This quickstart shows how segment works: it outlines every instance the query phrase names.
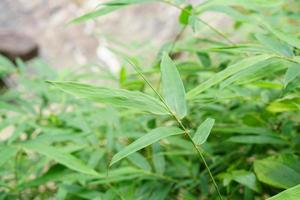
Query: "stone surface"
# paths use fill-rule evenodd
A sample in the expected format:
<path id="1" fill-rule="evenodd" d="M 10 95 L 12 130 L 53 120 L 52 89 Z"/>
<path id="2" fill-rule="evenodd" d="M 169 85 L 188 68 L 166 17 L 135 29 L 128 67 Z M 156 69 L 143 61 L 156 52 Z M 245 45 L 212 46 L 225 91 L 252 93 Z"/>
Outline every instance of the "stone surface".
<path id="1" fill-rule="evenodd" d="M 178 20 L 179 10 L 166 4 L 157 3 L 143 4 L 130 6 L 94 20 L 91 20 L 83 24 L 67 25 L 70 20 L 87 12 L 94 10 L 98 4 L 107 0 L 12 0 L 0 0 L 0 27 L 16 30 L 28 35 L 36 41 L 40 49 L 40 56 L 53 66 L 59 69 L 73 66 L 77 64 L 97 63 L 116 71 L 120 65 L 117 58 L 110 49 L 122 47 L 126 53 L 137 53 L 136 50 L 141 54 L 153 57 L 162 43 L 173 40 L 179 29 Z M 222 26 L 222 31 L 228 21 L 228 17 L 214 13 L 208 13 L 202 16 L 204 20 L 216 27 Z M 204 25 L 200 37 L 213 36 L 212 32 Z M 203 2 L 203 0 L 190 0 L 191 3 L 197 4 Z M 115 45 L 119 43 L 124 45 Z"/>
<path id="2" fill-rule="evenodd" d="M 26 35 L 22 33 L 15 30 L 4 29 L 0 29 L 0 53 L 4 55 L 13 61 L 17 58 L 20 58 L 25 61 L 29 60 L 37 56 L 38 56 L 38 47 L 36 43 L 33 39 Z"/>
<path id="3" fill-rule="evenodd" d="M 72 19 L 86 12 L 93 10 L 99 4 L 99 0 L 61 0 L 57 1 L 43 0 L 0 0 L 0 27 L 17 30 L 28 35 L 36 40 L 40 48 L 40 55 L 56 68 L 61 68 L 71 66 L 78 63 L 83 64 L 90 62 L 111 63 L 117 63 L 114 61 L 107 61 L 115 58 L 111 57 L 107 57 L 106 53 L 111 44 L 116 40 L 126 44 L 132 43 L 139 44 L 143 42 L 149 43 L 149 47 L 153 44 L 157 44 L 169 39 L 178 31 L 177 23 L 174 19 L 178 14 L 178 10 L 162 4 L 146 4 L 134 6 L 130 6 L 96 20 L 92 20 L 86 23 L 77 25 L 65 25 Z"/>

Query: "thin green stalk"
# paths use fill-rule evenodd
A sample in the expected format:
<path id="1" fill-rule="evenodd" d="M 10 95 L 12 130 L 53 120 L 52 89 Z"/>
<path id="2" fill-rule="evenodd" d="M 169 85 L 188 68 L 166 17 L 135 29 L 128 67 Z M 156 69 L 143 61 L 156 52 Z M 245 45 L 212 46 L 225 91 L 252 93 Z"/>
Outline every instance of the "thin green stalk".
<path id="1" fill-rule="evenodd" d="M 223 199 L 220 192 L 215 180 L 207 163 L 202 153 L 199 148 L 193 140 L 187 129 L 185 128 L 180 119 L 178 119 L 176 115 L 173 115 L 173 116 L 184 131 L 185 133 L 188 137 L 191 142 L 196 150 L 197 150 L 198 154 L 201 158 L 208 172 L 210 177 L 217 192 L 221 200 Z"/>
<path id="2" fill-rule="evenodd" d="M 139 67 L 135 66 L 129 59 L 127 60 L 130 64 L 137 72 L 142 78 L 150 87 L 155 93 L 159 98 L 161 102 L 162 102 L 169 113 L 177 122 L 179 125 L 183 130 L 186 136 L 187 134 L 188 138 L 193 145 L 197 152 L 199 156 L 203 162 L 207 170 L 215 188 L 218 194 L 220 199 L 223 200 L 222 196 L 214 178 L 208 165 L 203 155 L 196 144 L 194 142 L 189 132 L 182 123 L 180 119 L 175 115 L 167 104 L 164 99 L 154 88 L 151 84 L 141 72 L 138 68 Z"/>

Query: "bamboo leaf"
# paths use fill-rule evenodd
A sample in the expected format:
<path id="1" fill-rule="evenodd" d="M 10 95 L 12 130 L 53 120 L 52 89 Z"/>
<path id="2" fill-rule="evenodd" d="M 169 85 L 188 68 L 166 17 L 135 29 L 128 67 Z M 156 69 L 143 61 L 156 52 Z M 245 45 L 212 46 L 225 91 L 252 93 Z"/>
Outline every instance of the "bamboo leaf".
<path id="1" fill-rule="evenodd" d="M 129 156 L 127 157 L 130 162 L 136 166 L 146 171 L 150 171 L 152 170 L 150 165 L 146 158 L 141 154 L 137 152 L 136 152 L 134 153 L 133 153 Z"/>
<path id="2" fill-rule="evenodd" d="M 263 135 L 246 135 L 242 136 L 234 136 L 229 138 L 228 141 L 231 142 L 237 143 L 252 144 L 286 144 L 286 142 L 280 138 L 271 136 Z"/>
<path id="3" fill-rule="evenodd" d="M 241 71 L 254 65 L 258 63 L 266 60 L 272 58 L 272 56 L 270 55 L 260 55 L 256 56 L 253 56 L 249 58 L 246 58 L 228 67 L 224 70 L 216 74 L 212 77 L 203 83 L 191 90 L 187 93 L 187 98 L 189 99 L 193 99 L 197 97 L 200 94 L 208 89 L 224 80 L 229 77 Z"/>
<path id="4" fill-rule="evenodd" d="M 285 33 L 272 26 L 266 21 L 262 19 L 259 19 L 261 24 L 264 26 L 273 34 L 279 39 L 287 43 L 292 46 L 296 47 L 300 49 L 300 39 L 299 39 L 294 35 L 287 33 Z"/>
<path id="5" fill-rule="evenodd" d="M 89 167 L 80 160 L 72 155 L 61 151 L 51 146 L 49 146 L 39 142 L 28 142 L 26 143 L 20 144 L 21 147 L 28 150 L 33 151 L 39 154 L 41 154 L 45 156 L 50 159 L 51 159 L 75 171 L 90 175 L 99 175 L 96 171 Z"/>
<path id="6" fill-rule="evenodd" d="M 214 124 L 215 120 L 211 118 L 207 118 L 202 124 L 198 126 L 197 130 L 193 138 L 193 140 L 197 145 L 201 145 L 201 144 L 205 143 L 209 135 Z"/>
<path id="7" fill-rule="evenodd" d="M 263 45 L 268 47 L 273 51 L 277 53 L 286 56 L 291 57 L 293 56 L 293 52 L 291 47 L 288 45 L 284 43 L 269 36 L 268 36 L 261 34 L 257 34 L 255 35 L 259 42 Z"/>
<path id="8" fill-rule="evenodd" d="M 290 166 L 290 164 L 285 163 L 270 159 L 265 159 L 263 160 L 258 160 L 254 162 L 254 170 L 259 180 L 264 183 L 268 184 L 275 187 L 286 189 L 290 187 L 292 187 L 300 183 L 300 173 Z"/>
<path id="9" fill-rule="evenodd" d="M 272 197 L 267 199 L 268 200 L 295 200 L 299 199 L 300 195 L 300 184 L 299 184 L 295 186 L 286 190 L 285 190 L 282 192 Z"/>
<path id="10" fill-rule="evenodd" d="M 284 83 L 285 87 L 291 82 L 299 76 L 300 76 L 300 64 L 294 64 L 289 67 L 288 68 L 285 74 L 284 79 Z"/>
<path id="11" fill-rule="evenodd" d="M 165 53 L 164 53 L 161 64 L 161 69 L 162 81 L 164 97 L 166 101 L 166 102 L 171 109 L 179 118 L 183 118 L 187 113 L 187 109 L 185 97 L 185 91 L 184 86 L 180 77 L 180 75 L 174 63 L 169 56 Z"/>
<path id="12" fill-rule="evenodd" d="M 258 192 L 262 191 L 261 190 L 261 187 L 259 183 L 256 178 L 255 174 L 252 172 L 247 171 L 243 170 L 236 170 L 223 174 L 224 178 L 223 183 L 225 183 L 225 186 L 231 182 L 233 180 L 241 184 L 246 186 L 252 190 Z"/>
<path id="13" fill-rule="evenodd" d="M 161 151 L 161 147 L 159 143 L 154 143 L 152 146 L 152 159 L 154 167 L 156 172 L 160 174 L 163 174 L 165 170 L 165 167 L 166 163 L 165 158 L 163 154 L 159 154 L 163 151 Z"/>
<path id="14" fill-rule="evenodd" d="M 143 112 L 151 113 L 159 115 L 165 115 L 169 114 L 166 109 L 164 105 L 158 100 L 150 96 L 140 92 L 136 91 L 132 91 L 121 89 L 110 88 L 102 87 L 98 87 L 90 85 L 78 83 L 70 82 L 48 82 L 68 93 L 73 95 L 77 97 L 84 98 L 96 102 L 109 104 L 117 107 L 133 109 L 138 111 Z"/>
<path id="15" fill-rule="evenodd" d="M 160 127 L 162 128 L 158 128 L 154 129 L 148 133 L 127 146 L 122 150 L 115 155 L 113 157 L 110 163 L 110 166 L 114 164 L 124 158 L 139 150 L 156 142 L 162 139 L 170 136 L 182 134 L 184 132 L 183 131 L 175 127 Z"/>
<path id="16" fill-rule="evenodd" d="M 79 23 L 92 19 L 108 14 L 116 10 L 120 9 L 124 7 L 133 4 L 142 3 L 153 2 L 158 0 L 115 0 L 110 2 L 102 3 L 100 6 L 102 7 L 94 11 L 90 12 L 72 20 L 71 23 Z"/>
<path id="17" fill-rule="evenodd" d="M 179 18 L 179 22 L 184 25 L 187 25 L 189 21 L 189 18 L 191 14 L 193 7 L 190 5 L 186 6 L 181 12 Z"/>

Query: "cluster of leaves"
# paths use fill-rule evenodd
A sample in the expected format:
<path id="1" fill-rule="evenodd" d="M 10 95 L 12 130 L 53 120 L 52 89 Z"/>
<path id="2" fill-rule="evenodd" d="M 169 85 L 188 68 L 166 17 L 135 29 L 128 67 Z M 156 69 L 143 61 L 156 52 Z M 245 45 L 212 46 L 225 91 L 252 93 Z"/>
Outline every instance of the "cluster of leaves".
<path id="1" fill-rule="evenodd" d="M 29 62 L 26 67 L 36 75 L 25 73 L 25 65 L 21 60 L 16 61 L 17 68 L 4 57 L 0 57 L 1 76 L 12 73 L 16 75 L 17 87 L 4 91 L 0 97 L 1 127 L 0 158 L 0 199 L 46 199 L 50 198 L 63 199 L 208 199 L 265 199 L 271 196 L 271 200 L 295 200 L 300 197 L 300 134 L 299 96 L 300 70 L 299 1 L 272 0 L 268 1 L 260 0 L 243 1 L 235 0 L 211 0 L 199 5 L 186 5 L 184 1 L 134 0 L 114 0 L 100 5 L 97 10 L 75 19 L 75 23 L 93 19 L 132 4 L 154 2 L 167 4 L 181 10 L 179 21 L 184 31 L 180 31 L 175 40 L 167 43 L 158 51 L 157 57 L 152 64 L 145 63 L 137 56 L 133 57 L 120 52 L 116 53 L 123 62 L 123 66 L 119 74 L 112 74 L 100 67 L 92 71 L 86 65 L 84 71 L 78 70 L 58 74 L 41 61 Z M 199 17 L 206 11 L 219 12 L 232 18 L 234 24 L 226 34 L 213 27 Z M 94 79 L 113 82 L 111 87 L 99 86 Z"/>

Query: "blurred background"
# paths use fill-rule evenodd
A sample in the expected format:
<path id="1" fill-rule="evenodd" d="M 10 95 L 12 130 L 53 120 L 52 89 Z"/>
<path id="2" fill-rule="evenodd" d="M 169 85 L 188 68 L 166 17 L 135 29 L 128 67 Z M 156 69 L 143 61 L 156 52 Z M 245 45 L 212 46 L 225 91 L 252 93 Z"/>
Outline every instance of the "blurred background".
<path id="1" fill-rule="evenodd" d="M 29 36 L 39 49 L 39 56 L 43 58 L 49 65 L 59 69 L 71 67 L 78 64 L 82 65 L 90 63 L 99 62 L 114 71 L 118 70 L 119 64 L 117 60 L 107 47 L 118 44 L 123 47 L 129 44 L 127 51 L 139 51 L 154 56 L 155 52 L 154 49 L 166 42 L 173 40 L 176 35 L 180 30 L 180 26 L 176 20 L 179 14 L 179 10 L 173 7 L 163 4 L 146 4 L 130 6 L 107 15 L 95 20 L 91 20 L 85 23 L 67 25 L 70 20 L 96 8 L 102 2 L 106 0 L 60 0 L 56 1 L 44 0 L 0 0 L 0 32 L 16 32 Z M 229 23 L 228 17 L 224 15 L 215 13 L 206 13 L 203 18 L 213 25 L 218 26 L 225 23 Z M 203 0 L 194 0 L 189 3 L 198 4 Z M 6 40 L 5 37 L 1 37 L 0 43 Z M 15 47 L 24 44 L 19 42 Z"/>
<path id="2" fill-rule="evenodd" d="M 78 16 L 94 9 L 102 1 L 96 0 L 61 0 L 57 1 L 41 0 L 34 0 L 30 1 L 24 0 L 18 0 L 14 1 L 8 0 L 0 0 L 0 26 L 2 30 L 5 29 L 21 32 L 29 36 L 38 44 L 40 51 L 40 55 L 52 64 L 56 68 L 68 67 L 76 63 L 83 64 L 100 58 L 105 59 L 108 53 L 103 49 L 109 45 L 109 40 L 117 40 L 121 42 L 128 43 L 135 42 L 136 44 L 147 41 L 149 45 L 163 41 L 170 37 L 175 33 L 177 21 L 169 21 L 166 19 L 178 14 L 177 10 L 164 5 L 144 5 L 132 6 L 111 14 L 96 21 L 90 21 L 84 24 L 66 25 L 69 21 Z"/>

